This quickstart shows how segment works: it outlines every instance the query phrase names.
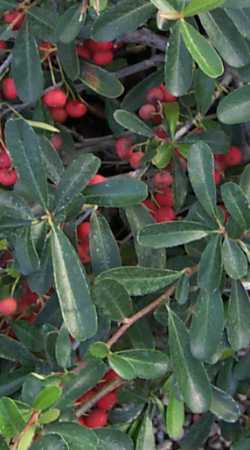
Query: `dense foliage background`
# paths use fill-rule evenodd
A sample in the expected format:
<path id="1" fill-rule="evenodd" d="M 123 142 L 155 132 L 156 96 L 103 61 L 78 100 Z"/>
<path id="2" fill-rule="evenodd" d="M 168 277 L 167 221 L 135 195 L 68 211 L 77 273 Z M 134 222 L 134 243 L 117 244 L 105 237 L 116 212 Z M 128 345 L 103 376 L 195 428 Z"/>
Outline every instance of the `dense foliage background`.
<path id="1" fill-rule="evenodd" d="M 0 0 L 0 346 L 0 450 L 171 450 L 221 449 L 249 450 L 250 308 L 249 291 L 250 231 L 250 182 L 249 147 L 250 95 L 250 0 L 22 0 Z"/>

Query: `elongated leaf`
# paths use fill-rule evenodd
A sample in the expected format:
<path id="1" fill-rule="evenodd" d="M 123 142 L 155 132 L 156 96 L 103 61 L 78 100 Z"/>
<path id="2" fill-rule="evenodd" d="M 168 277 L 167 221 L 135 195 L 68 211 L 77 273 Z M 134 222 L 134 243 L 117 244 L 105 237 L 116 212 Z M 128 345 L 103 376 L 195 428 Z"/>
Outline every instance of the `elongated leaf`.
<path id="1" fill-rule="evenodd" d="M 221 60 L 219 56 L 212 46 L 209 43 L 193 26 L 183 20 L 180 25 L 180 29 L 183 39 L 188 50 L 195 61 L 203 72 L 207 75 L 212 78 L 216 78 L 223 74 L 223 65 Z"/>
<path id="2" fill-rule="evenodd" d="M 58 55 L 63 68 L 67 76 L 73 81 L 79 78 L 80 74 L 80 65 L 78 56 L 76 51 L 75 42 L 73 41 L 67 44 L 59 43 L 58 46 Z"/>
<path id="3" fill-rule="evenodd" d="M 62 394 L 62 390 L 59 386 L 55 385 L 48 385 L 38 393 L 34 400 L 33 405 L 32 405 L 34 409 L 43 411 L 44 410 L 48 409 L 56 403 L 60 398 Z"/>
<path id="4" fill-rule="evenodd" d="M 178 281 L 176 287 L 175 294 L 175 298 L 180 305 L 182 305 L 186 303 L 188 299 L 190 286 L 190 278 L 185 272 Z"/>
<path id="5" fill-rule="evenodd" d="M 111 98 L 111 99 L 119 97 L 123 93 L 124 89 L 122 84 L 114 74 L 100 67 L 94 65 L 88 62 L 81 62 L 81 71 L 82 75 L 80 79 L 82 83 L 95 92 L 107 98 Z"/>
<path id="6" fill-rule="evenodd" d="M 18 340 L 29 350 L 35 352 L 41 352 L 43 349 L 43 342 L 41 330 L 35 325 L 31 324 L 24 320 L 17 320 L 12 323 L 11 327 L 14 332 L 15 333 Z"/>
<path id="7" fill-rule="evenodd" d="M 208 145 L 202 142 L 200 142 L 191 146 L 188 155 L 188 171 L 190 180 L 194 191 L 199 201 L 205 210 L 209 215 L 213 216 L 215 215 L 216 199 L 216 189 L 213 177 L 214 167 L 213 155 Z"/>
<path id="8" fill-rule="evenodd" d="M 14 251 L 19 267 L 20 272 L 24 275 L 28 275 L 39 270 L 40 266 L 40 263 L 38 254 L 33 240 L 32 239 L 31 232 L 30 228 L 26 228 L 22 233 L 22 234 L 17 237 L 14 247 Z"/>
<path id="9" fill-rule="evenodd" d="M 91 218 L 90 248 L 91 261 L 93 272 L 97 275 L 105 270 L 122 265 L 121 264 L 121 259 L 118 245 L 113 234 L 108 222 L 107 221 L 104 216 L 98 215 L 94 213 Z"/>
<path id="10" fill-rule="evenodd" d="M 203 12 L 209 11 L 223 5 L 225 1 L 226 0 L 203 0 L 202 3 L 198 0 L 191 0 L 191 2 L 187 5 L 183 11 L 184 18 L 185 17 L 192 16 L 200 13 Z"/>
<path id="11" fill-rule="evenodd" d="M 21 364 L 25 366 L 32 367 L 35 361 L 34 357 L 33 356 L 25 346 L 20 342 L 3 334 L 0 334 L 0 357 L 7 360 L 16 362 L 20 362 Z"/>
<path id="12" fill-rule="evenodd" d="M 127 176 L 118 176 L 110 178 L 105 182 L 90 186 L 85 189 L 84 194 L 86 197 L 86 202 L 92 204 L 97 204 L 98 206 L 113 207 L 126 207 L 135 205 L 141 203 L 147 196 L 147 185 L 141 181 L 132 178 Z"/>
<path id="13" fill-rule="evenodd" d="M 242 67 L 250 62 L 250 52 L 247 43 L 234 24 L 222 9 L 209 13 L 200 15 L 201 22 L 207 33 L 213 45 L 223 57 L 226 62 L 233 67 Z"/>
<path id="14" fill-rule="evenodd" d="M 12 399 L 6 397 L 0 398 L 0 432 L 4 437 L 9 438 L 15 436 L 21 432 L 25 425 L 25 421 L 22 417 L 21 413 L 18 408 L 16 404 Z"/>
<path id="15" fill-rule="evenodd" d="M 245 290 L 242 284 L 238 281 L 233 281 L 230 295 L 228 308 L 227 315 L 227 333 L 229 341 L 233 349 L 237 351 L 248 346 L 250 341 L 250 302 L 248 294 Z"/>
<path id="16" fill-rule="evenodd" d="M 31 103 L 37 101 L 42 94 L 44 81 L 39 52 L 35 39 L 30 33 L 29 22 L 26 20 L 24 25 L 21 28 L 16 39 L 14 48 L 12 54 L 13 58 L 12 67 L 12 72 L 18 95 L 23 102 Z"/>
<path id="17" fill-rule="evenodd" d="M 139 233 L 138 238 L 140 244 L 147 247 L 156 248 L 166 248 L 178 246 L 190 242 L 199 240 L 207 236 L 211 233 L 211 230 L 207 229 L 205 225 L 190 221 L 181 221 L 177 222 L 169 222 L 158 224 L 150 225 L 146 227 Z"/>
<path id="18" fill-rule="evenodd" d="M 198 450 L 207 439 L 210 433 L 212 424 L 214 420 L 214 416 L 210 413 L 205 413 L 199 421 L 194 423 L 189 429 L 181 441 L 181 450 Z"/>
<path id="19" fill-rule="evenodd" d="M 5 216 L 3 217 L 8 217 L 14 221 L 20 220 L 21 221 L 32 221 L 35 217 L 32 210 L 22 197 L 17 194 L 13 192 L 7 191 L 0 189 L 0 201 L 1 213 Z"/>
<path id="20" fill-rule="evenodd" d="M 249 122 L 250 118 L 250 86 L 246 85 L 235 90 L 221 100 L 217 109 L 218 119 L 222 122 L 230 125 L 244 123 Z"/>
<path id="21" fill-rule="evenodd" d="M 7 373 L 2 373 L 0 376 L 0 397 L 10 395 L 20 390 L 27 376 L 30 372 L 31 368 L 30 370 L 28 367 L 22 367 Z"/>
<path id="22" fill-rule="evenodd" d="M 239 10 L 229 8 L 224 10 L 226 11 L 225 12 L 232 21 L 242 36 L 247 39 L 250 39 L 249 19 L 250 15 L 250 3 L 248 9 L 237 9 Z"/>
<path id="23" fill-rule="evenodd" d="M 92 154 L 82 154 L 77 158 L 75 159 L 67 169 L 62 177 L 57 189 L 55 201 L 56 205 L 55 213 L 56 213 L 66 208 L 71 202 L 87 185 L 91 177 L 95 175 L 97 171 L 100 166 L 100 160 Z"/>
<path id="24" fill-rule="evenodd" d="M 167 408 L 166 425 L 166 430 L 170 438 L 175 440 L 180 439 L 183 433 L 183 429 L 185 418 L 185 412 L 184 405 L 183 401 L 176 398 L 174 394 L 171 394 L 168 404 Z"/>
<path id="25" fill-rule="evenodd" d="M 215 80 L 210 78 L 204 74 L 201 70 L 197 69 L 194 75 L 194 93 L 198 109 L 200 112 L 205 114 L 208 110 L 212 102 L 212 98 L 214 91 L 215 84 Z M 213 152 L 218 150 L 218 137 L 213 135 L 219 132 L 221 137 L 222 135 L 225 141 L 227 135 L 221 130 L 211 129 L 213 130 L 207 130 L 210 135 L 210 137 L 215 138 L 216 142 L 216 149 L 211 144 L 210 147 Z M 206 140 L 204 134 L 202 132 L 202 141 Z M 195 133 L 191 133 L 190 138 L 195 137 Z M 226 151 L 229 146 L 229 142 L 225 150 Z M 196 135 L 196 139 L 200 137 Z"/>
<path id="26" fill-rule="evenodd" d="M 169 361 L 166 355 L 159 351 L 148 349 L 138 349 L 134 350 L 128 350 L 114 353 L 110 356 L 109 360 L 111 365 L 114 369 L 122 378 L 129 379 L 135 378 L 137 377 L 145 379 L 154 379 L 163 376 L 167 371 L 169 367 Z M 127 367 L 129 367 L 129 372 L 127 371 Z"/>
<path id="27" fill-rule="evenodd" d="M 48 139 L 44 136 L 40 136 L 41 151 L 41 155 L 44 166 L 46 169 L 47 175 L 50 180 L 57 184 L 58 184 L 64 171 L 64 168 L 63 163 L 57 152 L 54 149 L 52 145 Z"/>
<path id="28" fill-rule="evenodd" d="M 155 12 L 155 8 L 152 3 L 144 0 L 124 0 L 124 1 L 106 10 L 98 19 L 95 23 L 92 31 L 93 33 L 93 37 L 98 40 L 113 40 L 123 35 L 123 34 L 131 32 L 135 30 L 141 25 L 145 23 Z"/>
<path id="29" fill-rule="evenodd" d="M 247 198 L 248 202 L 250 202 L 250 164 L 246 165 L 241 175 L 240 180 L 240 186 L 242 190 Z"/>
<path id="30" fill-rule="evenodd" d="M 104 272 L 97 277 L 98 281 L 105 279 L 110 279 L 115 280 L 122 284 L 127 291 L 131 295 L 138 296 L 147 294 L 164 288 L 171 284 L 175 281 L 180 277 L 182 273 L 177 271 L 159 269 L 147 268 L 135 266 L 123 266 L 123 267 L 111 269 Z"/>
<path id="31" fill-rule="evenodd" d="M 184 324 L 175 313 L 169 311 L 169 336 L 170 352 L 174 373 L 185 402 L 192 412 L 199 413 L 207 411 L 209 407 L 211 398 L 211 390 L 207 375 L 202 365 L 198 360 L 194 358 L 190 350 L 190 342 L 187 330 Z"/>
<path id="32" fill-rule="evenodd" d="M 202 360 L 209 360 L 215 352 L 221 339 L 224 327 L 224 313 L 223 302 L 219 291 L 215 291 L 212 293 L 205 291 L 201 291 L 196 303 L 196 310 L 193 319 L 190 333 L 191 345 L 191 351 L 195 358 Z"/>
<path id="33" fill-rule="evenodd" d="M 238 244 L 234 241 L 230 239 L 225 238 L 222 249 L 222 253 L 224 268 L 226 272 L 233 280 L 241 279 L 247 272 L 248 263 L 247 265 L 247 259 L 245 255 Z"/>
<path id="34" fill-rule="evenodd" d="M 239 406 L 230 395 L 217 387 L 213 386 L 212 389 L 212 396 L 210 408 L 210 411 L 220 419 L 226 422 L 233 423 L 237 421 L 241 413 Z"/>
<path id="35" fill-rule="evenodd" d="M 135 450 L 155 450 L 155 445 L 154 432 L 151 419 L 150 419 L 148 415 L 145 415 L 145 416 L 140 427 L 136 442 Z"/>
<path id="36" fill-rule="evenodd" d="M 101 277 L 100 281 L 97 281 L 94 287 L 94 295 L 95 303 L 106 312 L 111 319 L 116 321 L 120 321 L 129 316 L 133 313 L 132 301 L 128 293 L 124 287 L 118 281 L 111 279 L 102 279 Z"/>
<path id="37" fill-rule="evenodd" d="M 199 142 L 197 141 L 201 141 L 208 145 L 213 154 L 219 154 L 227 152 L 230 145 L 230 141 L 228 137 L 225 133 L 220 127 L 215 127 L 217 128 L 212 128 L 205 131 L 200 135 L 193 133 L 191 133 L 185 138 L 181 141 L 185 144 L 195 144 Z M 203 86 L 201 82 L 201 89 L 203 89 L 203 96 L 205 90 L 209 91 L 207 84 Z M 214 89 L 214 83 L 210 88 L 210 93 L 212 94 Z M 197 98 L 200 93 L 197 89 L 197 84 L 195 86 Z M 207 106 L 210 106 L 211 101 L 207 101 Z M 202 73 L 202 75 L 207 79 L 209 78 Z M 200 101 L 202 100 L 201 94 L 199 97 Z"/>
<path id="38" fill-rule="evenodd" d="M 153 135 L 153 130 L 140 119 L 137 115 L 125 110 L 120 109 L 115 111 L 114 116 L 115 120 L 122 126 L 132 132 L 140 135 L 148 137 L 152 137 Z"/>
<path id="39" fill-rule="evenodd" d="M 23 184 L 30 194 L 31 197 L 45 208 L 46 208 L 47 204 L 48 188 L 47 187 L 45 171 L 42 162 L 40 152 L 40 143 L 38 135 L 33 130 L 31 126 L 21 119 L 10 119 L 7 123 L 5 128 L 6 142 L 16 168 L 17 169 Z"/>
<path id="40" fill-rule="evenodd" d="M 74 5 L 68 8 L 67 8 L 63 15 L 59 17 L 58 22 L 57 20 L 56 28 L 55 32 L 57 37 L 61 42 L 66 44 L 72 42 L 77 36 L 80 31 L 82 24 L 80 20 L 81 6 L 77 5 Z"/>
<path id="41" fill-rule="evenodd" d="M 249 7 L 249 0 L 239 0 L 236 2 L 233 0 L 225 0 L 225 2 L 223 6 L 226 8 L 232 8 L 234 9 L 245 8 Z"/>
<path id="42" fill-rule="evenodd" d="M 224 184 L 221 188 L 221 192 L 223 201 L 225 206 L 236 223 L 238 223 L 243 229 L 247 229 L 250 224 L 250 216 L 249 203 L 240 186 L 233 182 L 229 182 Z"/>
<path id="43" fill-rule="evenodd" d="M 70 338 L 69 334 L 65 326 L 63 325 L 60 330 L 56 341 L 55 353 L 57 362 L 59 366 L 65 369 L 71 366 L 71 350 L 72 350 Z"/>
<path id="44" fill-rule="evenodd" d="M 169 46 L 166 52 L 165 71 L 165 83 L 171 93 L 177 96 L 181 96 L 187 93 L 192 83 L 192 59 L 184 44 L 182 36 L 180 30 L 180 24 L 178 21 L 173 28 L 171 34 L 169 42 Z"/>
<path id="45" fill-rule="evenodd" d="M 66 326 L 71 335 L 80 341 L 92 337 L 96 332 L 97 328 L 95 308 L 91 300 L 89 289 L 83 267 L 74 249 L 65 234 L 58 228 L 53 228 L 51 241 L 52 249 L 52 257 L 55 283 L 63 318 Z"/>
<path id="46" fill-rule="evenodd" d="M 219 288 L 221 280 L 223 268 L 221 253 L 222 241 L 221 236 L 217 235 L 211 237 L 205 249 L 202 254 L 200 261 L 199 267 L 198 282 L 200 287 L 207 290 L 211 292 L 216 289 Z"/>

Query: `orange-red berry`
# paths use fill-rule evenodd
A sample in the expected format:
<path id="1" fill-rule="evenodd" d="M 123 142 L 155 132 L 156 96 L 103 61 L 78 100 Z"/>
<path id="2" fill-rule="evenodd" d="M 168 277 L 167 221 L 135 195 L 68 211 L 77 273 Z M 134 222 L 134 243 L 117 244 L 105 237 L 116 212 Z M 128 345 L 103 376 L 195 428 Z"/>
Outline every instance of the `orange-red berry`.
<path id="1" fill-rule="evenodd" d="M 162 192 L 155 194 L 155 199 L 159 205 L 160 206 L 167 206 L 172 207 L 173 205 L 174 200 L 173 199 L 173 194 L 172 189 L 168 188 L 165 188 Z"/>
<path id="2" fill-rule="evenodd" d="M 112 391 L 114 392 L 111 392 L 102 397 L 97 403 L 97 407 L 106 411 L 111 409 L 117 404 L 118 400 L 116 392 Z"/>
<path id="3" fill-rule="evenodd" d="M 95 408 L 97 409 L 93 409 L 89 414 L 89 415 L 84 418 L 84 424 L 86 427 L 95 429 L 96 428 L 101 428 L 106 426 L 108 421 L 108 417 L 107 412 L 101 409 Z"/>
<path id="4" fill-rule="evenodd" d="M 17 174 L 15 169 L 9 169 L 5 168 L 7 169 L 0 169 L 0 184 L 1 184 L 7 187 L 15 184 L 17 180 Z"/>
<path id="5" fill-rule="evenodd" d="M 99 174 L 97 174 L 91 178 L 88 184 L 89 185 L 93 185 L 101 183 L 105 181 L 106 181 L 107 178 Z"/>
<path id="6" fill-rule="evenodd" d="M 13 30 L 18 30 L 22 25 L 25 17 L 24 13 L 21 12 L 16 10 L 15 8 L 4 13 L 3 18 L 4 22 L 10 25 L 12 25 Z"/>
<path id="7" fill-rule="evenodd" d="M 17 302 L 15 298 L 11 297 L 8 297 L 0 301 L 0 315 L 7 316 L 9 316 L 14 315 L 17 309 Z"/>
<path id="8" fill-rule="evenodd" d="M 115 151 L 118 157 L 123 160 L 127 160 L 129 156 L 129 151 L 131 150 L 132 144 L 133 144 L 131 139 L 127 137 L 121 137 L 117 139 L 115 145 Z"/>
<path id="9" fill-rule="evenodd" d="M 66 111 L 69 117 L 75 118 L 79 118 L 83 116 L 87 113 L 88 110 L 86 105 L 80 101 L 78 100 L 71 100 L 67 102 L 66 107 Z"/>
<path id="10" fill-rule="evenodd" d="M 78 240 L 80 241 L 84 241 L 88 239 L 90 234 L 91 226 L 89 222 L 82 222 L 82 223 L 78 225 L 77 230 Z"/>
<path id="11" fill-rule="evenodd" d="M 67 112 L 64 108 L 60 107 L 56 107 L 58 108 L 51 108 L 50 111 L 52 117 L 54 121 L 59 123 L 63 123 L 67 120 L 68 116 Z"/>
<path id="12" fill-rule="evenodd" d="M 105 65 L 111 63 L 113 60 L 113 56 L 114 56 L 112 51 L 108 50 L 109 51 L 97 51 L 94 53 L 93 54 L 92 59 L 95 64 L 100 65 Z"/>
<path id="13" fill-rule="evenodd" d="M 156 113 L 156 109 L 154 105 L 150 104 L 143 104 L 139 110 L 138 114 L 140 118 L 146 121 L 148 121 L 152 119 L 154 114 Z"/>
<path id="14" fill-rule="evenodd" d="M 173 221 L 177 218 L 176 217 L 174 210 L 170 207 L 166 206 L 159 208 L 155 215 L 156 220 L 158 223 L 168 221 Z"/>
<path id="15" fill-rule="evenodd" d="M 158 102 L 158 101 L 163 102 L 164 100 L 164 94 L 163 90 L 159 87 L 153 87 L 148 90 L 146 97 L 147 102 L 150 103 L 154 104 Z"/>
<path id="16" fill-rule="evenodd" d="M 3 150 L 1 151 L 0 152 L 0 169 L 9 169 L 11 167 L 12 163 L 11 159 L 7 151 Z"/>
<path id="17" fill-rule="evenodd" d="M 51 108 L 62 108 L 65 106 L 67 99 L 67 97 L 63 90 L 59 88 L 54 88 L 47 92 L 43 97 L 43 101 L 45 105 Z"/>
<path id="18" fill-rule="evenodd" d="M 141 164 L 141 161 L 144 155 L 144 153 L 140 151 L 138 152 L 132 152 L 132 153 L 129 157 L 129 163 L 133 169 L 137 169 Z"/>
<path id="19" fill-rule="evenodd" d="M 166 187 L 172 185 L 173 181 L 173 178 L 171 174 L 168 170 L 163 170 L 158 172 L 154 175 L 153 180 L 154 185 L 157 189 L 161 189 Z"/>
<path id="20" fill-rule="evenodd" d="M 14 78 L 6 78 L 3 80 L 2 87 L 3 94 L 6 100 L 16 100 L 17 98 L 17 92 L 15 83 L 13 79 Z"/>
<path id="21" fill-rule="evenodd" d="M 230 147 L 230 148 L 225 156 L 225 162 L 228 167 L 232 167 L 238 165 L 242 162 L 242 154 L 240 148 L 236 146 L 235 146 Z"/>
<path id="22" fill-rule="evenodd" d="M 57 151 L 61 149 L 59 148 L 61 148 L 63 144 L 63 140 L 61 136 L 59 136 L 61 135 L 57 133 L 55 134 L 51 137 L 51 143 L 54 148 Z"/>

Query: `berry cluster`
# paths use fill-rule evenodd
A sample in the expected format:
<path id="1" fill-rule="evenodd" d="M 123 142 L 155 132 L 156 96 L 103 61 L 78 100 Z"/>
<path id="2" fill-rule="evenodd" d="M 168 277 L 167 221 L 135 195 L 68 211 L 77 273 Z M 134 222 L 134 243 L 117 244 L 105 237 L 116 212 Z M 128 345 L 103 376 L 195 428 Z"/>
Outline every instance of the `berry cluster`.
<path id="1" fill-rule="evenodd" d="M 5 146 L 0 144 L 0 184 L 7 187 L 15 184 L 17 180 L 17 175 L 16 171 L 13 167 L 12 165 L 12 161 L 8 152 Z"/>
<path id="2" fill-rule="evenodd" d="M 228 150 L 226 154 L 221 154 L 215 155 L 215 163 L 214 180 L 216 185 L 220 184 L 222 180 L 222 176 L 225 170 L 231 167 L 233 167 L 238 165 L 242 163 L 242 154 L 240 148 L 236 146 L 231 146 Z"/>
<path id="3" fill-rule="evenodd" d="M 23 11 L 15 9 L 14 9 L 6 11 L 3 15 L 3 21 L 10 26 L 13 31 L 15 31 L 19 30 L 23 23 L 25 19 L 25 15 Z"/>
<path id="4" fill-rule="evenodd" d="M 52 116 L 53 120 L 59 123 L 64 123 L 68 117 L 78 119 L 82 117 L 87 113 L 88 109 L 85 103 L 77 99 L 69 100 L 67 96 L 63 90 L 59 88 L 52 88 L 43 95 L 43 101 L 44 105 L 48 107 Z"/>
<path id="5" fill-rule="evenodd" d="M 176 215 L 173 208 L 174 204 L 173 192 L 171 186 L 173 182 L 173 178 L 171 174 L 168 170 L 163 170 L 155 173 L 153 180 L 153 184 L 155 192 L 152 199 L 147 199 L 143 202 L 146 207 L 149 211 L 152 216 L 157 223 L 168 221 L 172 221 L 176 219 Z"/>
<path id="6" fill-rule="evenodd" d="M 86 415 L 81 416 L 79 419 L 79 423 L 84 426 L 88 428 L 101 428 L 106 426 L 108 422 L 108 412 L 118 403 L 117 390 L 114 390 L 105 395 L 99 400 L 97 402 L 92 410 Z M 102 389 L 108 384 L 113 381 L 119 379 L 118 374 L 111 368 L 105 375 L 99 384 L 94 388 L 89 390 L 84 394 L 76 400 L 75 405 L 80 406 L 89 401 Z"/>
<path id="7" fill-rule="evenodd" d="M 106 65 L 112 62 L 114 57 L 114 52 L 115 48 L 112 41 L 96 41 L 92 39 L 87 39 L 77 44 L 76 50 L 80 58 L 94 62 L 97 65 Z"/>

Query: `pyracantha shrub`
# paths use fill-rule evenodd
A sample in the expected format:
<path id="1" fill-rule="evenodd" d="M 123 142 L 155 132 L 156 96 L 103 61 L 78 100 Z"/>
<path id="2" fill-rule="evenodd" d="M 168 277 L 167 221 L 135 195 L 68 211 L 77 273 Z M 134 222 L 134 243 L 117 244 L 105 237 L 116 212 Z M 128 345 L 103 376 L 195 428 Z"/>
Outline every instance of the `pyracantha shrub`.
<path id="1" fill-rule="evenodd" d="M 250 231 L 250 175 L 249 156 L 250 86 L 250 0 L 0 0 L 0 450 L 164 450 L 249 449 L 250 311 L 249 289 Z"/>

